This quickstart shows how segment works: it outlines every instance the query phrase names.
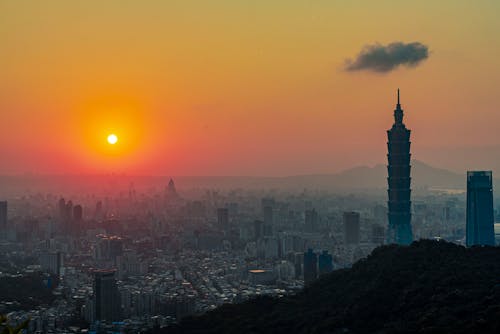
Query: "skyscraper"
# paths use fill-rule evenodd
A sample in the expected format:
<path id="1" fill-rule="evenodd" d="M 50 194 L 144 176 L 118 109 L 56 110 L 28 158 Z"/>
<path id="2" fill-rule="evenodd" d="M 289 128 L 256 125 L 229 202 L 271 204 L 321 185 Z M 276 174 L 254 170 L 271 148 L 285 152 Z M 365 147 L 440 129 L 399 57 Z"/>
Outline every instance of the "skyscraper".
<path id="1" fill-rule="evenodd" d="M 0 239 L 4 239 L 6 237 L 7 233 L 6 229 L 7 227 L 7 201 L 0 201 Z"/>
<path id="2" fill-rule="evenodd" d="M 103 206 L 102 201 L 97 201 L 94 215 L 94 219 L 98 220 L 96 221 L 100 221 L 104 218 L 103 211 Z"/>
<path id="3" fill-rule="evenodd" d="M 83 218 L 83 209 L 81 205 L 75 205 L 73 208 L 73 219 L 78 222 L 80 222 Z"/>
<path id="4" fill-rule="evenodd" d="M 254 223 L 254 235 L 256 240 L 264 236 L 264 222 L 260 220 L 255 220 Z"/>
<path id="5" fill-rule="evenodd" d="M 120 298 L 116 283 L 114 270 L 96 270 L 94 273 L 94 299 L 95 319 L 98 320 L 115 321 L 120 320 L 120 306 L 121 308 Z"/>
<path id="6" fill-rule="evenodd" d="M 343 212 L 344 233 L 345 243 L 348 244 L 358 244 L 360 239 L 360 214 L 357 212 Z"/>
<path id="7" fill-rule="evenodd" d="M 226 208 L 218 208 L 217 211 L 217 219 L 219 228 L 223 229 L 224 231 L 228 231 L 229 229 L 229 210 Z"/>
<path id="8" fill-rule="evenodd" d="M 314 209 L 310 210 L 306 210 L 305 213 L 305 228 L 306 232 L 313 232 L 317 229 L 318 221 L 318 215 L 317 210 Z"/>
<path id="9" fill-rule="evenodd" d="M 304 280 L 305 284 L 309 284 L 317 278 L 317 272 L 318 262 L 316 253 L 314 253 L 312 249 L 308 249 L 308 251 L 304 253 Z"/>
<path id="10" fill-rule="evenodd" d="M 179 198 L 173 179 L 170 179 L 168 185 L 165 189 L 165 198 L 168 200 L 178 200 Z"/>
<path id="11" fill-rule="evenodd" d="M 73 208 L 73 220 L 71 228 L 72 232 L 76 234 L 83 232 L 85 228 L 83 220 L 83 209 L 81 205 L 75 205 Z"/>
<path id="12" fill-rule="evenodd" d="M 492 185 L 492 171 L 467 171 L 467 194 L 466 237 L 466 246 L 479 245 L 495 245 L 494 232 L 493 196 Z"/>
<path id="13" fill-rule="evenodd" d="M 403 111 L 400 104 L 399 89 L 396 108 L 394 112 L 395 121 L 391 129 L 387 131 L 388 139 L 388 221 L 388 226 L 387 237 L 388 243 L 393 243 L 407 245 L 413 241 L 413 237 L 411 223 L 411 192 L 410 185 L 411 181 L 410 172 L 411 167 L 410 164 L 410 135 L 411 131 L 407 129 L 403 121 Z"/>
<path id="14" fill-rule="evenodd" d="M 70 199 L 67 203 L 66 201 L 66 219 L 68 220 L 67 223 L 73 219 L 73 203 Z"/>
<path id="15" fill-rule="evenodd" d="M 7 201 L 0 201 L 0 229 L 4 231 L 7 225 Z"/>
<path id="16" fill-rule="evenodd" d="M 274 213 L 274 210 L 272 206 L 265 206 L 263 207 L 264 235 L 267 236 L 272 236 L 273 234 Z"/>
<path id="17" fill-rule="evenodd" d="M 318 262 L 318 267 L 319 275 L 327 274 L 328 273 L 332 271 L 333 271 L 333 262 L 332 255 L 327 252 L 329 251 L 325 250 L 319 255 Z"/>
<path id="18" fill-rule="evenodd" d="M 62 220 L 60 221 L 65 221 L 67 218 L 66 203 L 64 199 L 65 198 L 61 198 L 58 203 L 59 211 L 59 218 Z"/>

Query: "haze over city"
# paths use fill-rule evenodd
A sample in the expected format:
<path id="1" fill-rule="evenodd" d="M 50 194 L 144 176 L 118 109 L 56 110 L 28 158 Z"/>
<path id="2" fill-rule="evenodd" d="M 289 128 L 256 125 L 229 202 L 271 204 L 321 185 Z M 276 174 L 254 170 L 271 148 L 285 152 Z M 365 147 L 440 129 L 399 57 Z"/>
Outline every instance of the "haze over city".
<path id="1" fill-rule="evenodd" d="M 406 106 L 406 118 L 414 130 L 413 156 L 431 165 L 460 172 L 472 168 L 488 168 L 500 172 L 498 122 L 496 88 L 500 83 L 498 2 L 441 1 L 437 3 L 388 1 L 367 2 L 321 1 L 110 1 L 0 1 L 0 34 L 2 53 L 0 65 L 1 155 L 0 174 L 40 173 L 45 174 L 98 174 L 115 173 L 165 175 L 272 175 L 277 176 L 336 172 L 359 165 L 371 166 L 385 162 L 385 129 L 391 121 L 396 88 L 401 88 L 402 102 Z M 402 43 L 403 47 L 416 43 L 421 46 L 403 59 L 385 57 L 365 66 L 349 66 L 368 46 L 387 47 L 394 43 Z M 120 141 L 113 148 L 106 144 L 107 134 L 116 132 Z"/>

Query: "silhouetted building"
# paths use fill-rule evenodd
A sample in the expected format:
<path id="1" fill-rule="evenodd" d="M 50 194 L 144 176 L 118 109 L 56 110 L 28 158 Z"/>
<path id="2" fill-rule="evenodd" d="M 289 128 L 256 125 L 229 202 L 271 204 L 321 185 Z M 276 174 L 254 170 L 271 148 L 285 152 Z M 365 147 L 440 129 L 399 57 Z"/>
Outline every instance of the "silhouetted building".
<path id="1" fill-rule="evenodd" d="M 291 256 L 291 261 L 294 265 L 295 273 L 295 278 L 298 279 L 299 279 L 302 274 L 303 271 L 302 266 L 303 268 L 304 254 L 302 253 L 292 253 Z"/>
<path id="2" fill-rule="evenodd" d="M 73 218 L 73 203 L 70 199 L 66 204 L 66 219 L 68 220 L 72 220 Z"/>
<path id="3" fill-rule="evenodd" d="M 85 226 L 83 226 L 83 209 L 81 205 L 75 205 L 73 208 L 72 217 L 73 215 L 72 230 L 75 233 L 79 233 L 83 231 L 84 231 Z"/>
<path id="4" fill-rule="evenodd" d="M 358 244 L 360 239 L 360 214 L 357 212 L 343 212 L 344 234 L 344 239 L 346 244 Z"/>
<path id="5" fill-rule="evenodd" d="M 39 260 L 42 271 L 43 270 L 49 273 L 60 275 L 61 273 L 61 269 L 63 265 L 63 256 L 61 252 L 55 252 L 47 251 L 49 252 L 44 252 L 40 255 Z"/>
<path id="6" fill-rule="evenodd" d="M 173 179 L 170 179 L 167 187 L 165 191 L 165 196 L 167 200 L 175 200 L 179 199 L 179 196 L 176 190 L 176 188 Z"/>
<path id="7" fill-rule="evenodd" d="M 135 187 L 133 181 L 129 186 L 129 200 L 135 202 L 137 198 Z"/>
<path id="8" fill-rule="evenodd" d="M 274 207 L 276 204 L 276 202 L 274 198 L 262 198 L 261 201 L 261 207 L 263 211 L 265 207 Z"/>
<path id="9" fill-rule="evenodd" d="M 317 229 L 318 223 L 318 214 L 316 210 L 314 209 L 310 209 L 312 210 L 306 210 L 305 213 L 305 228 L 306 232 L 313 232 Z"/>
<path id="10" fill-rule="evenodd" d="M 494 228 L 493 196 L 492 185 L 492 171 L 467 171 L 467 194 L 466 237 L 466 246 L 479 245 L 495 245 Z"/>
<path id="11" fill-rule="evenodd" d="M 66 204 L 66 203 L 64 199 L 65 198 L 61 198 L 58 203 L 59 211 L 59 218 L 63 221 L 67 219 Z"/>
<path id="12" fill-rule="evenodd" d="M 226 208 L 218 208 L 217 211 L 217 220 L 219 228 L 224 229 L 222 230 L 228 231 L 229 229 L 229 210 Z"/>
<path id="13" fill-rule="evenodd" d="M 318 267 L 319 275 L 330 273 L 333 269 L 333 262 L 332 255 L 328 253 L 329 252 L 325 250 L 319 255 L 318 262 Z"/>
<path id="14" fill-rule="evenodd" d="M 120 320 L 120 309 L 121 305 L 120 301 L 120 297 L 115 278 L 115 270 L 96 270 L 94 273 L 94 299 L 95 319 L 98 320 L 115 321 Z"/>
<path id="15" fill-rule="evenodd" d="M 411 131 L 407 129 L 403 121 L 403 111 L 401 108 L 398 88 L 398 98 L 396 108 L 394 111 L 395 122 L 390 130 L 387 131 L 388 139 L 388 221 L 387 239 L 389 243 L 393 243 L 407 245 L 413 241 L 413 236 L 411 224 L 411 191 L 410 186 L 411 182 L 410 171 L 411 168 L 410 163 L 410 135 Z"/>
<path id="16" fill-rule="evenodd" d="M 98 201 L 96 204 L 95 213 L 93 218 L 97 220 L 100 221 L 102 220 L 104 215 L 103 214 L 103 206 L 102 201 Z"/>
<path id="17" fill-rule="evenodd" d="M 315 254 L 312 249 L 308 249 L 308 251 L 304 253 L 304 283 L 307 284 L 311 283 L 313 281 L 317 278 L 317 264 L 318 264 L 316 252 Z"/>
<path id="18" fill-rule="evenodd" d="M 83 218 L 83 209 L 81 205 L 75 205 L 73 209 L 73 219 L 76 221 L 81 221 Z"/>
<path id="19" fill-rule="evenodd" d="M 271 206 L 265 206 L 264 208 L 263 206 L 264 222 L 264 235 L 267 236 L 272 236 L 273 234 L 273 219 L 274 221 L 273 212 L 273 207 Z"/>
<path id="20" fill-rule="evenodd" d="M 4 231 L 7 226 L 7 201 L 0 201 L 0 229 Z"/>
<path id="21" fill-rule="evenodd" d="M 264 236 L 264 222 L 260 220 L 255 220 L 254 223 L 254 233 L 255 239 L 258 239 Z"/>

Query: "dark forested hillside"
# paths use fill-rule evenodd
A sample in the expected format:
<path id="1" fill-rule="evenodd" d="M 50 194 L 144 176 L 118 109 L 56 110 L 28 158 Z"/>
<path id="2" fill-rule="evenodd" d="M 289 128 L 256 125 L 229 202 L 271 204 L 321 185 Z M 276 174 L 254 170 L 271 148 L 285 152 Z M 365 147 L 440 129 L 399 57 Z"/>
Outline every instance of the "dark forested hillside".
<path id="1" fill-rule="evenodd" d="M 322 278 L 296 296 L 278 299 L 262 298 L 237 305 L 226 305 L 199 317 L 186 318 L 177 326 L 165 329 L 165 333 L 375 333 L 500 333 L 500 248 L 487 247 L 467 248 L 444 242 L 430 241 L 418 241 L 407 247 L 391 245 L 377 248 L 368 258 L 357 263 L 350 269 L 336 271 Z"/>

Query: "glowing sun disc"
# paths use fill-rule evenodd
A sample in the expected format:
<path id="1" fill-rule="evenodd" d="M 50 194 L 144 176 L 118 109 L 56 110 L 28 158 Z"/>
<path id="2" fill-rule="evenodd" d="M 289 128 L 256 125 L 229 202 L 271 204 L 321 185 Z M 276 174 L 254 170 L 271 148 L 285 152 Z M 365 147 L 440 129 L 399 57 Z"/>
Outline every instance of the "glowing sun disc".
<path id="1" fill-rule="evenodd" d="M 108 143 L 112 145 L 116 144 L 118 140 L 118 137 L 114 134 L 110 134 L 107 138 Z"/>

